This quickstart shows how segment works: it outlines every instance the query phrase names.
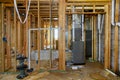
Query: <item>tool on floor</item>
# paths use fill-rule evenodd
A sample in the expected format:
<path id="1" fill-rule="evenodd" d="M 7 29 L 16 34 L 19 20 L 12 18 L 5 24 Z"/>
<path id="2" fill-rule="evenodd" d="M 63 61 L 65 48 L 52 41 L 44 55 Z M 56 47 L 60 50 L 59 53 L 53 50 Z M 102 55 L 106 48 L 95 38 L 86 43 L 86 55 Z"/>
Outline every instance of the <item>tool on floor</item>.
<path id="1" fill-rule="evenodd" d="M 20 54 L 18 55 L 17 55 L 16 59 L 19 60 L 19 65 L 17 66 L 17 70 L 21 71 L 20 72 L 20 73 L 17 77 L 17 79 L 22 79 L 27 76 L 28 76 L 27 72 L 26 71 L 28 67 L 25 63 L 24 65 L 25 58 L 26 59 L 28 58 L 24 56 L 25 55 Z"/>

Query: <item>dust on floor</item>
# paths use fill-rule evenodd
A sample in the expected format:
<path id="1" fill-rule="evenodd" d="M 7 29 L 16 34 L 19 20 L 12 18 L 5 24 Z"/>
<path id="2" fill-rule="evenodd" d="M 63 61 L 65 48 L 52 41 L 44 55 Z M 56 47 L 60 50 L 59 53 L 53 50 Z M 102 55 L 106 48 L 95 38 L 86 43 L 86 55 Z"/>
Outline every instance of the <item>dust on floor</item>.
<path id="1" fill-rule="evenodd" d="M 91 62 L 88 63 L 81 68 L 77 70 L 73 70 L 69 68 L 66 69 L 66 71 L 61 71 L 57 70 L 55 71 L 51 71 L 47 72 L 47 75 L 46 75 L 41 74 L 43 75 L 41 78 L 40 74 L 41 75 L 40 73 L 33 74 L 31 79 L 29 78 L 32 76 L 29 76 L 25 79 L 24 80 L 120 80 L 120 78 L 116 76 L 114 76 L 111 74 L 107 72 L 103 69 L 103 65 L 100 64 L 96 62 L 92 63 L 94 62 L 89 63 Z M 17 74 L 0 74 L 0 80 L 19 80 L 17 79 L 16 78 Z M 45 72 L 40 72 L 43 73 Z"/>

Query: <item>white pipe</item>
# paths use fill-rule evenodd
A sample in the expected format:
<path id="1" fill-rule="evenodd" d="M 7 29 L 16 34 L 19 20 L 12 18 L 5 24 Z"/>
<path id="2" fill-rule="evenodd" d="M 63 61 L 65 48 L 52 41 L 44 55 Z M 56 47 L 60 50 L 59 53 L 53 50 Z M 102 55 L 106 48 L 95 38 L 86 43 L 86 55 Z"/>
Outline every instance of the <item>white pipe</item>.
<path id="1" fill-rule="evenodd" d="M 112 0 L 112 14 L 111 19 L 111 23 L 114 27 L 116 25 L 120 27 L 120 22 L 117 22 L 116 24 L 115 19 L 115 1 L 117 0 Z"/>
<path id="2" fill-rule="evenodd" d="M 32 28 L 28 30 L 28 69 L 30 69 L 31 68 L 31 57 L 30 57 L 31 56 L 30 53 L 31 53 L 31 34 L 30 33 L 31 31 L 34 31 L 34 30 L 39 31 L 39 30 L 53 30 L 53 29 L 57 29 L 60 30 L 61 28 L 58 27 L 58 28 L 52 28 L 52 29 L 51 28 Z M 59 31 L 60 32 L 60 31 Z M 60 33 L 59 34 L 60 34 Z M 41 44 L 40 45 L 41 45 Z"/>
<path id="3" fill-rule="evenodd" d="M 18 17 L 21 23 L 24 24 L 27 20 L 30 7 L 31 0 L 29 0 L 29 2 L 26 13 L 25 18 L 22 22 L 22 20 L 20 16 L 20 14 L 17 7 L 17 3 L 16 0 L 14 0 L 14 6 L 16 10 Z"/>
<path id="4" fill-rule="evenodd" d="M 84 41 L 84 14 L 82 14 L 82 41 Z"/>
<path id="5" fill-rule="evenodd" d="M 31 48 L 30 50 L 31 46 L 30 48 L 31 43 L 30 45 L 31 41 L 29 40 L 31 40 L 30 35 L 31 30 L 28 30 L 28 41 L 29 39 L 28 44 L 28 55 L 29 53 L 28 58 L 28 69 L 32 68 L 31 67 L 31 61 L 30 58 L 31 60 L 30 56 Z"/>
<path id="6" fill-rule="evenodd" d="M 102 18 L 102 20 L 100 32 L 101 34 L 103 29 L 104 23 L 104 18 L 105 18 L 103 13 Z"/>
<path id="7" fill-rule="evenodd" d="M 99 32 L 99 56 L 98 61 L 101 61 L 101 36 Z"/>
<path id="8" fill-rule="evenodd" d="M 112 0 L 112 12 L 111 19 L 111 23 L 114 27 L 115 23 L 115 18 L 114 20 L 115 16 L 115 0 Z"/>
<path id="9" fill-rule="evenodd" d="M 111 71 L 107 69 L 105 69 L 105 70 L 115 76 L 118 76 L 116 74 Z"/>
<path id="10" fill-rule="evenodd" d="M 100 54 L 101 50 L 101 41 L 100 30 L 101 26 L 100 25 L 101 20 L 101 16 L 102 15 L 98 14 L 98 24 L 99 36 L 99 50 L 98 57 L 98 61 L 100 61 L 101 53 Z"/>
<path id="11" fill-rule="evenodd" d="M 50 30 L 57 29 L 61 29 L 59 28 L 31 28 L 28 30 Z"/>
<path id="12" fill-rule="evenodd" d="M 115 24 L 120 27 L 120 22 L 119 22 L 117 23 Z"/>
<path id="13" fill-rule="evenodd" d="M 75 15 L 76 14 L 72 14 L 72 40 L 74 43 L 75 39 Z M 74 13 L 75 11 L 75 7 L 73 5 L 72 7 L 72 12 Z"/>

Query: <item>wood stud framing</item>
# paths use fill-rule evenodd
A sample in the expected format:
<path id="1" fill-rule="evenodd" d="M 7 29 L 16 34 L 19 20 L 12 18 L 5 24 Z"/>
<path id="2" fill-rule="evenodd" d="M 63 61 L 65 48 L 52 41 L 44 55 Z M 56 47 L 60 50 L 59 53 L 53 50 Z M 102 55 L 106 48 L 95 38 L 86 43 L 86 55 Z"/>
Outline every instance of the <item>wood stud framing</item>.
<path id="1" fill-rule="evenodd" d="M 11 55 L 10 51 L 11 47 L 11 38 L 10 40 L 11 36 L 11 32 L 10 34 L 11 27 L 10 22 L 11 24 L 11 14 L 10 9 L 6 9 L 6 15 L 7 13 L 6 18 L 7 16 L 7 20 L 6 24 L 7 22 L 6 29 L 6 36 L 7 40 L 6 44 L 7 50 L 7 59 L 6 57 L 7 61 L 7 69 L 10 69 L 11 67 Z"/>
<path id="2" fill-rule="evenodd" d="M 41 69 L 40 68 L 40 31 L 41 33 L 40 29 L 37 33 L 37 42 L 38 46 L 37 44 L 38 56 L 38 63 L 37 70 Z M 38 28 L 40 28 L 40 1 L 38 0 Z"/>
<path id="3" fill-rule="evenodd" d="M 114 37 L 115 35 L 114 39 L 115 37 L 114 44 L 114 72 L 117 72 L 118 70 L 118 64 L 119 66 L 118 62 L 119 58 L 118 59 L 119 55 L 118 52 L 119 54 L 119 39 L 118 41 L 119 37 L 118 33 L 119 35 L 118 31 L 119 33 L 118 28 L 118 27 L 119 26 L 115 25 L 115 33 Z M 115 22 L 117 23 L 119 19 L 119 3 L 120 1 L 118 0 L 116 0 L 116 4 L 115 15 Z"/>
<path id="4" fill-rule="evenodd" d="M 94 60 L 97 60 L 97 55 L 96 50 L 97 52 L 97 46 L 96 48 L 97 44 L 97 35 L 96 37 L 97 31 L 96 23 L 97 19 L 97 16 L 94 15 L 93 18 L 93 46 L 94 44 L 93 51 L 94 56 L 93 54 Z"/>
<path id="5" fill-rule="evenodd" d="M 5 67 L 4 62 L 5 62 L 4 57 L 5 57 L 4 52 L 3 48 L 4 50 L 3 41 L 2 39 L 4 34 L 3 33 L 3 22 L 4 18 L 3 20 L 4 10 L 4 4 L 2 3 L 0 3 L 0 17 L 1 15 L 0 20 L 0 46 L 1 44 L 0 49 L 0 72 L 4 72 L 5 71 Z"/>
<path id="6" fill-rule="evenodd" d="M 16 59 L 17 50 L 16 52 L 17 48 L 17 42 L 16 44 L 17 40 L 16 37 L 17 39 L 16 34 L 17 36 L 16 32 L 17 28 L 16 27 L 17 23 L 16 22 L 16 12 L 14 7 L 14 42 L 15 54 L 15 58 L 14 59 L 15 63 L 14 67 L 14 71 L 16 71 L 17 62 Z"/>
<path id="7" fill-rule="evenodd" d="M 66 4 L 65 0 L 59 0 L 59 28 L 60 26 L 59 35 L 59 39 L 58 43 L 59 47 L 59 70 L 65 70 L 65 18 L 66 20 L 65 14 L 65 10 Z"/>
<path id="8" fill-rule="evenodd" d="M 111 27 L 110 26 L 110 20 L 109 22 L 110 16 L 110 9 L 109 11 L 110 6 L 109 5 L 105 5 L 105 9 L 106 13 L 105 18 L 105 52 L 104 57 L 105 55 L 104 59 L 105 57 L 104 62 L 104 67 L 105 69 L 109 69 L 110 67 L 110 56 L 109 58 L 110 52 L 110 44 L 109 46 L 110 42 L 110 38 L 111 40 L 110 36 L 110 32 L 109 32 Z"/>

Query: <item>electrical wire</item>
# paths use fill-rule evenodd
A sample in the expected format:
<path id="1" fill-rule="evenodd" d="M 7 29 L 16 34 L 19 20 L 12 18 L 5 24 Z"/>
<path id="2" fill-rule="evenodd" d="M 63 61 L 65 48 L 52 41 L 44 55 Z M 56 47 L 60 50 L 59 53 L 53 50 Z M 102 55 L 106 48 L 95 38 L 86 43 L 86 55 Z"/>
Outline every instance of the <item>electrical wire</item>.
<path id="1" fill-rule="evenodd" d="M 26 13 L 25 18 L 22 22 L 22 20 L 19 12 L 18 9 L 16 0 L 14 0 L 14 6 L 17 13 L 19 19 L 22 24 L 24 24 L 27 20 L 30 7 L 31 0 L 29 0 L 29 2 Z"/>

